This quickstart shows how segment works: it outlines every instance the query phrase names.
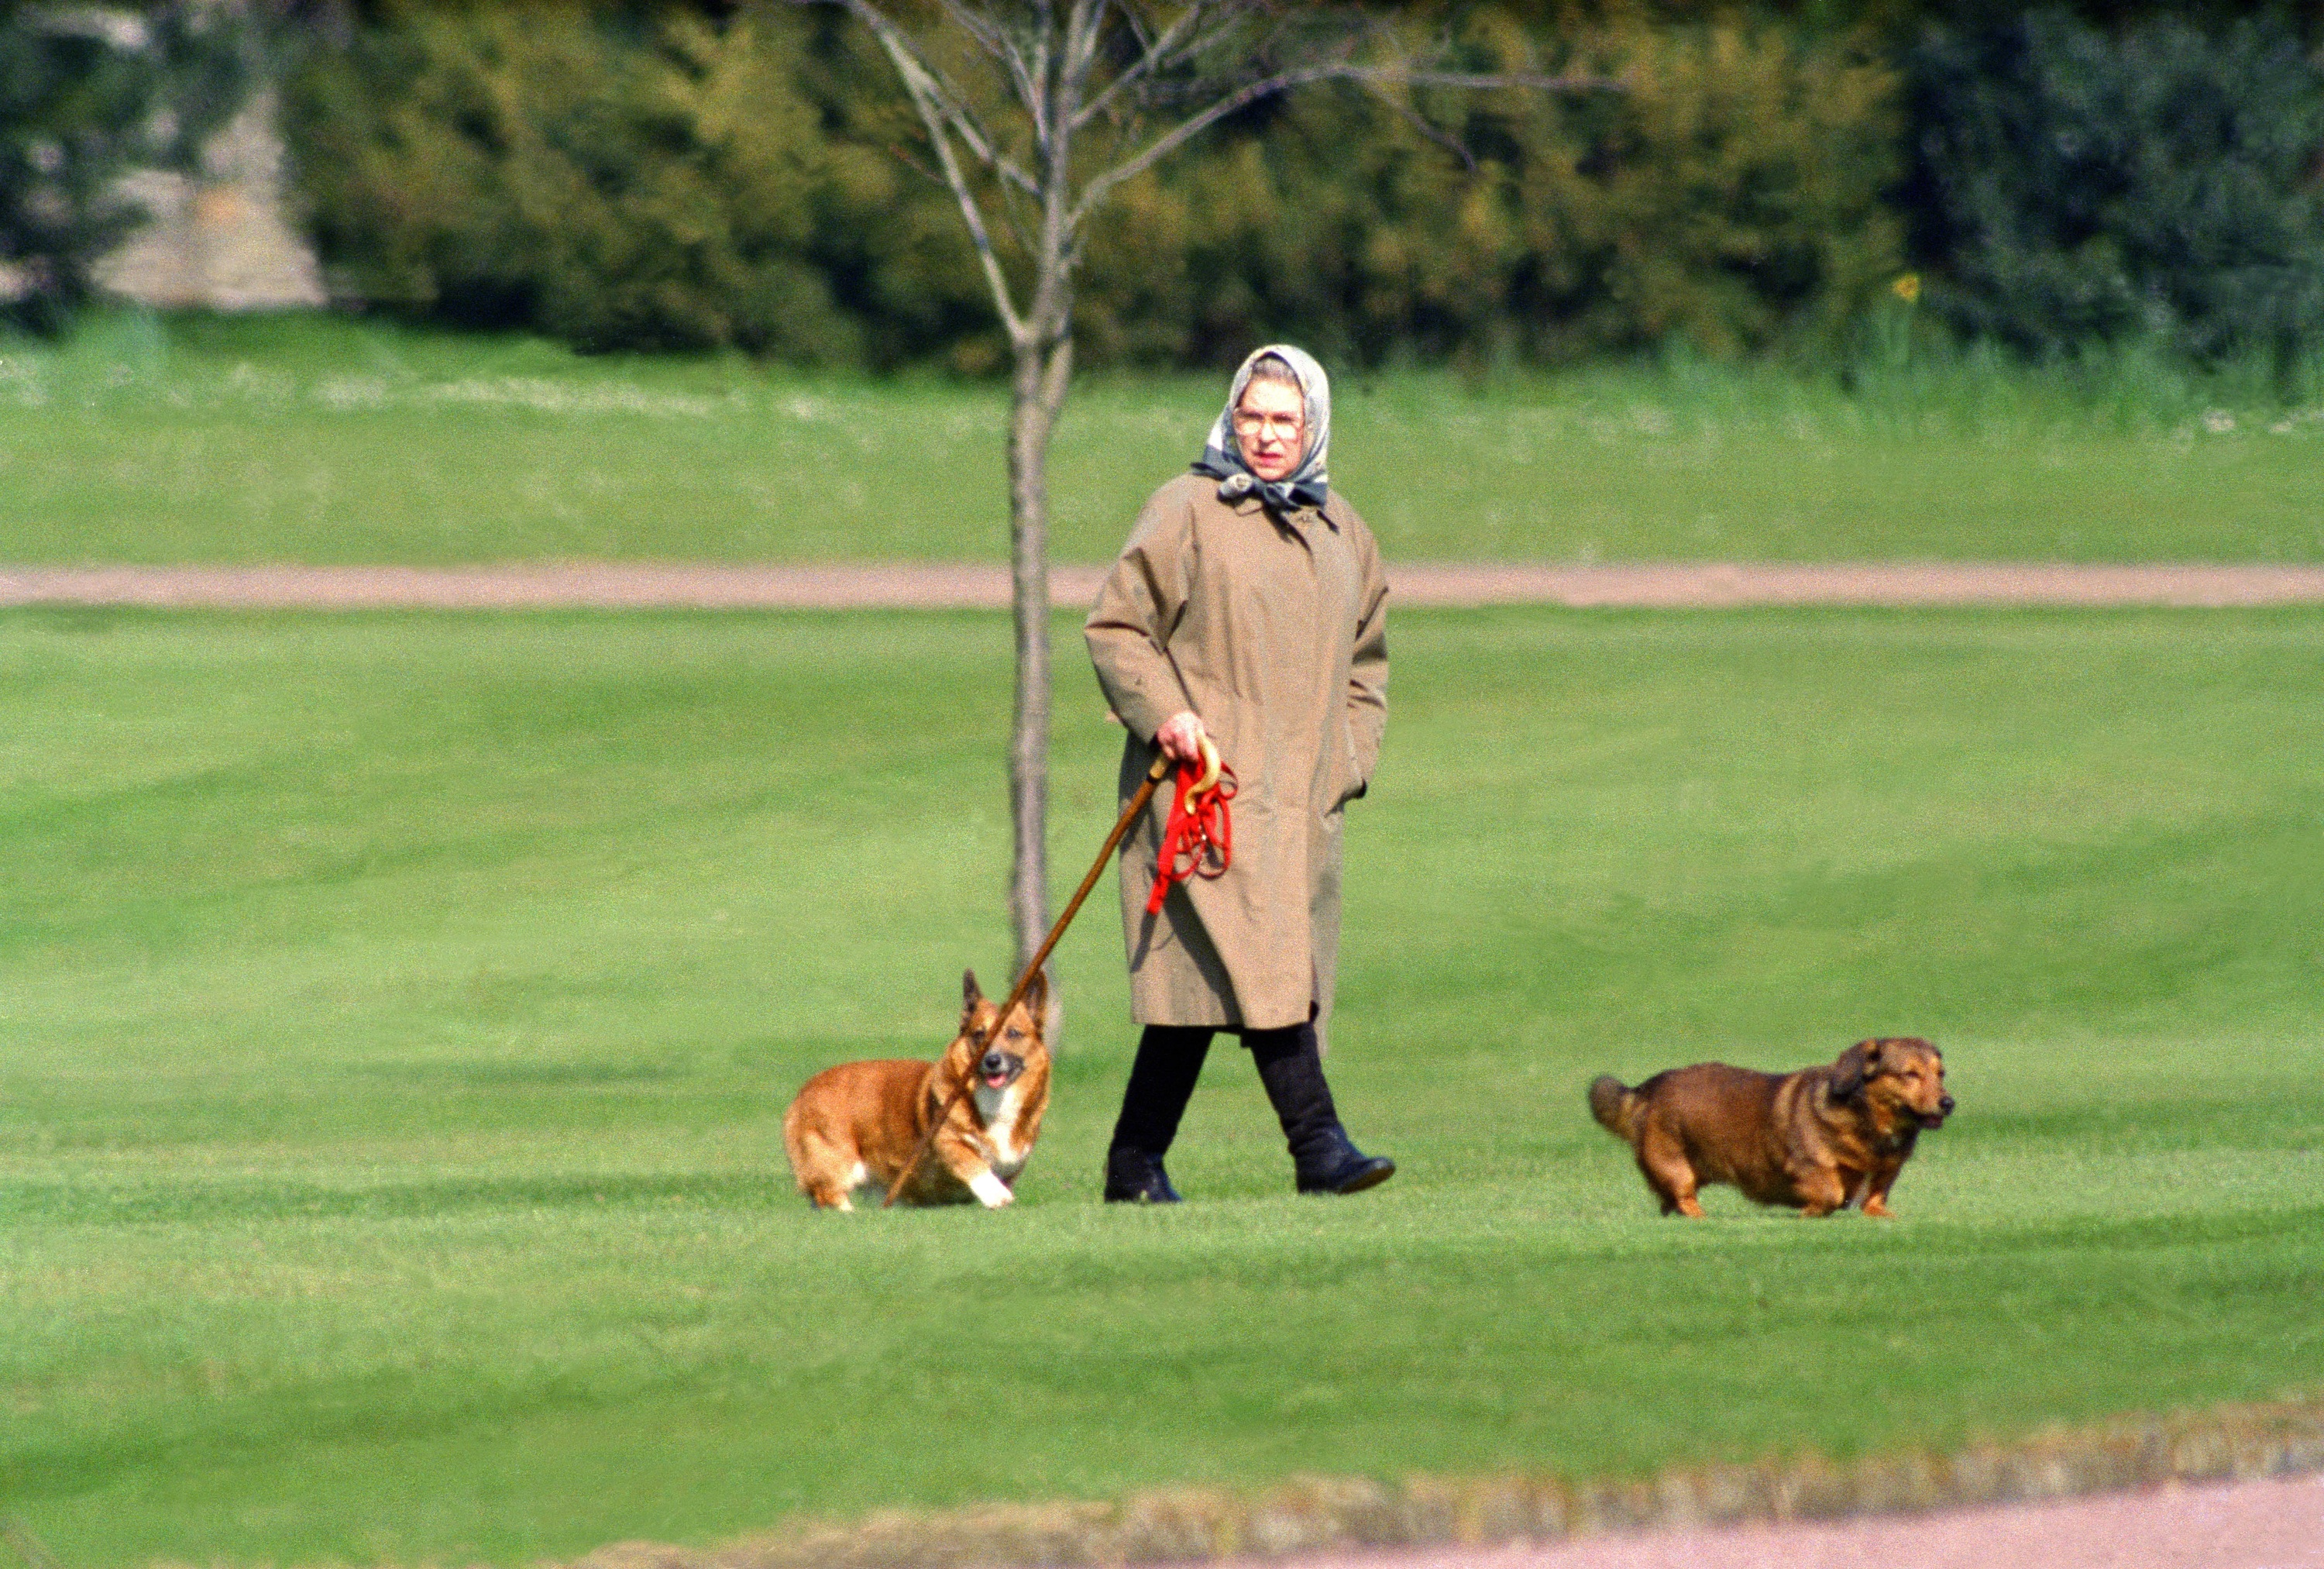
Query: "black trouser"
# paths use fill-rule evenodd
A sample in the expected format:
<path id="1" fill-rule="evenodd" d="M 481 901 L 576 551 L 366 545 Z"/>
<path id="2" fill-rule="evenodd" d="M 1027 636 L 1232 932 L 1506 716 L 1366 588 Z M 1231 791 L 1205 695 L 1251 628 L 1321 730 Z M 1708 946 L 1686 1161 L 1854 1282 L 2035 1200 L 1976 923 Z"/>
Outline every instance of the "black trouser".
<path id="1" fill-rule="evenodd" d="M 1253 1059 L 1296 1161 L 1305 1169 L 1325 1161 L 1345 1139 L 1322 1067 L 1316 1035 L 1312 1021 L 1280 1029 L 1234 1029 Z M 1158 1158 L 1169 1149 L 1199 1076 L 1215 1030 L 1210 1027 L 1147 1026 L 1141 1037 L 1111 1141 L 1111 1148 L 1138 1149 Z"/>

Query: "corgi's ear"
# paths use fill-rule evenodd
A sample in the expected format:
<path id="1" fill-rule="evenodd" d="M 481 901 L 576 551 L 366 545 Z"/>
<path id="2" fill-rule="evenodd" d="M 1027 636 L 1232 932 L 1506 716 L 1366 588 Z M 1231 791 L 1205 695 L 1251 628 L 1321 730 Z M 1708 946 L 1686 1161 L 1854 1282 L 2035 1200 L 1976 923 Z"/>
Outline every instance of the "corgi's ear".
<path id="1" fill-rule="evenodd" d="M 1023 1005 L 1031 1022 L 1034 1034 L 1038 1036 L 1042 1031 L 1047 1012 L 1048 994 L 1048 978 L 1045 968 L 1032 977 L 1024 992 Z"/>
<path id="2" fill-rule="evenodd" d="M 977 1007 L 984 999 L 973 969 L 964 971 L 963 990 L 963 1010 L 960 1032 L 965 1035 L 972 1027 Z"/>
<path id="3" fill-rule="evenodd" d="M 1861 1094 L 1868 1070 L 1876 1065 L 1878 1049 L 1877 1041 L 1859 1041 L 1848 1049 L 1835 1061 L 1831 1088 L 1833 1098 L 1850 1102 Z"/>

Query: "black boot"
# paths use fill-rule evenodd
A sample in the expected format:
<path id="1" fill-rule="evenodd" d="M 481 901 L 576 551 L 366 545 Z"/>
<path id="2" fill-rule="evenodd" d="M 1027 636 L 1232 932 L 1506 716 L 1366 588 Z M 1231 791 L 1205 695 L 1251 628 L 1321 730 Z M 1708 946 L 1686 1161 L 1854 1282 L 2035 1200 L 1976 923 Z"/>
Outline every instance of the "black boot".
<path id="1" fill-rule="evenodd" d="M 1339 1120 L 1321 1063 L 1313 1023 L 1289 1029 L 1244 1032 L 1243 1042 L 1250 1048 L 1294 1158 L 1296 1187 L 1300 1193 L 1352 1194 L 1377 1186 L 1394 1175 L 1395 1164 L 1385 1157 L 1366 1156 L 1351 1143 Z"/>
<path id="2" fill-rule="evenodd" d="M 1141 1037 L 1108 1154 L 1104 1197 L 1107 1202 L 1179 1203 L 1180 1199 L 1162 1165 L 1200 1074 L 1213 1031 L 1204 1028 L 1148 1026 Z"/>
<path id="3" fill-rule="evenodd" d="M 1106 1203 L 1124 1202 L 1161 1204 L 1181 1202 L 1181 1197 L 1170 1182 L 1160 1157 L 1140 1149 L 1118 1148 L 1109 1150 L 1103 1197 Z"/>

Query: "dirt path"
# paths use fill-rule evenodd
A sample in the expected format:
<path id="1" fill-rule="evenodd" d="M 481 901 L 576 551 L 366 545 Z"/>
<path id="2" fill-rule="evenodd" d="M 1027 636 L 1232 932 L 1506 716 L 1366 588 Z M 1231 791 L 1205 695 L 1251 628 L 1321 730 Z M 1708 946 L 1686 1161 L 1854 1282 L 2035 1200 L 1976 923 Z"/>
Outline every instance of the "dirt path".
<path id="1" fill-rule="evenodd" d="M 398 567 L 0 567 L 0 606 L 41 604 L 226 609 L 803 608 L 1001 608 L 1010 603 L 1009 574 L 999 565 L 958 563 L 784 566 L 572 562 L 434 568 Z M 1396 604 L 1422 606 L 1539 604 L 1575 606 L 1673 608 L 1768 605 L 2126 605 L 2237 606 L 2324 603 L 2324 567 L 2001 563 L 1711 564 L 1572 565 L 1406 562 L 1389 568 Z M 1052 569 L 1051 599 L 1061 607 L 1081 608 L 1093 600 L 1103 568 L 1073 564 Z"/>
<path id="2" fill-rule="evenodd" d="M 1885 1569 L 2324 1569 L 2324 1476 L 2164 1489 L 2049 1502 L 1838 1522 L 1609 1536 L 1559 1546 L 1398 1550 L 1272 1561 L 1268 1569 L 1860 1569 L 1865 1564 Z"/>

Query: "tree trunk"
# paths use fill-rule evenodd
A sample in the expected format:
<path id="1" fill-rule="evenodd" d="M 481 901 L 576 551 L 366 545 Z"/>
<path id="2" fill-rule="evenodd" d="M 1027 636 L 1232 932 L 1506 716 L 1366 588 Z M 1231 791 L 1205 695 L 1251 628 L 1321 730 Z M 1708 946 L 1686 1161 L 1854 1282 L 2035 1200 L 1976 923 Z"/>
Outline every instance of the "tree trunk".
<path id="1" fill-rule="evenodd" d="M 1015 843 L 1010 905 L 1020 975 L 1047 937 L 1049 919 L 1047 878 L 1047 753 L 1051 706 L 1047 466 L 1050 441 L 1068 390 L 1073 359 L 1071 274 L 1075 261 L 1068 205 L 1071 186 L 1070 125 L 1075 101 L 1045 64 L 1041 86 L 1042 162 L 1041 221 L 1035 252 L 1032 297 L 1020 330 L 1012 334 L 1013 365 L 1010 438 L 1012 596 L 1017 660 L 1015 719 L 1010 749 L 1011 800 Z M 1053 1050 L 1061 1044 L 1062 988 L 1051 977 L 1045 1034 Z M 1047 63 L 1058 60 L 1054 34 L 1038 53 Z"/>
<path id="2" fill-rule="evenodd" d="M 1015 627 L 1015 705 L 1010 754 L 1010 782 L 1014 844 L 1010 904 L 1019 974 L 1039 946 L 1048 923 L 1046 863 L 1047 759 L 1050 712 L 1046 464 L 1051 426 L 1039 397 L 1041 356 L 1037 346 L 1027 345 L 1016 352 L 1008 455 L 1010 482 L 1012 596 Z"/>
<path id="3" fill-rule="evenodd" d="M 1010 752 L 1010 796 L 1014 846 L 1009 904 L 1019 974 L 1047 937 L 1049 920 L 1046 845 L 1047 760 L 1051 703 L 1047 469 L 1048 448 L 1070 373 L 1072 347 L 1069 337 L 1050 343 L 1021 345 L 1015 353 L 1009 452 L 1011 494 L 1011 556 L 1015 641 L 1015 709 Z"/>

